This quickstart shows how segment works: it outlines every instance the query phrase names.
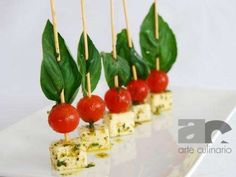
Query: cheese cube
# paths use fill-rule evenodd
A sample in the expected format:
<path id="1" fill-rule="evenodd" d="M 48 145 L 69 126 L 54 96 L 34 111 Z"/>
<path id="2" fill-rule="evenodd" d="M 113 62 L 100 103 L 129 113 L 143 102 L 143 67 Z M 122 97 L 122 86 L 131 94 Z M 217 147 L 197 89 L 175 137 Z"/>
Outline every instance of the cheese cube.
<path id="1" fill-rule="evenodd" d="M 121 113 L 109 113 L 105 115 L 104 119 L 104 123 L 108 126 L 111 138 L 112 137 L 114 137 L 124 135 L 128 135 L 133 133 L 134 131 L 135 124 L 134 120 L 135 114 L 131 111 L 127 111 L 129 112 Z"/>
<path id="2" fill-rule="evenodd" d="M 51 163 L 53 168 L 60 173 L 63 174 L 74 172 L 79 170 L 79 169 L 87 166 L 87 155 L 85 147 L 81 146 L 83 145 L 79 143 L 74 140 L 69 141 L 71 142 L 66 142 L 63 140 L 62 140 L 52 143 L 49 149 L 50 153 Z"/>
<path id="3" fill-rule="evenodd" d="M 96 125 L 95 123 L 94 128 L 90 128 L 89 126 L 82 126 L 79 130 L 79 140 L 86 146 L 87 150 L 87 151 L 91 151 L 102 150 L 110 149 L 110 142 L 109 135 L 109 131 L 107 126 L 103 124 L 101 125 Z"/>
<path id="4" fill-rule="evenodd" d="M 135 114 L 135 122 L 139 122 L 150 121 L 151 119 L 151 109 L 149 104 L 140 104 L 138 105 L 134 105 L 132 106 L 132 110 Z"/>
<path id="5" fill-rule="evenodd" d="M 173 99 L 172 96 L 172 92 L 170 91 L 164 91 L 166 92 L 158 93 L 151 93 L 149 100 L 150 100 L 151 109 L 152 113 L 158 115 L 165 111 L 171 110 L 172 108 Z"/>

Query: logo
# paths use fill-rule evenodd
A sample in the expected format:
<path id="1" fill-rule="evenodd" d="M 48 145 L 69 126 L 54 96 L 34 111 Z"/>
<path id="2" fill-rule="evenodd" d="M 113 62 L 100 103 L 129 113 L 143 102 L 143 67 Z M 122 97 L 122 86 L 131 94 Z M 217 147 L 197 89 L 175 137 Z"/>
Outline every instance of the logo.
<path id="1" fill-rule="evenodd" d="M 178 131 L 178 142 L 181 144 L 187 144 L 178 149 L 179 153 L 195 153 L 193 152 L 201 153 L 218 154 L 220 153 L 229 154 L 233 151 L 232 150 L 229 146 L 228 148 L 228 142 L 224 140 L 221 141 L 221 147 L 209 147 L 210 144 L 212 144 L 212 138 L 213 132 L 218 131 L 223 135 L 224 134 L 232 130 L 232 129 L 229 124 L 223 121 L 215 120 L 206 122 L 204 119 L 181 119 L 177 122 L 180 127 Z M 190 146 L 189 146 L 189 144 L 198 144 L 205 145 L 202 147 L 195 148 Z M 207 145 L 206 147 L 204 146 Z"/>
<path id="2" fill-rule="evenodd" d="M 192 144 L 190 143 L 204 144 L 208 144 L 212 143 L 212 135 L 214 131 L 220 131 L 222 135 L 232 130 L 232 128 L 226 122 L 217 120 L 211 121 L 206 122 L 204 119 L 181 119 L 178 121 L 178 125 L 182 127 L 182 128 L 179 129 L 178 134 L 179 135 L 178 138 L 179 143 L 185 143 Z M 229 142 L 223 140 L 221 143 L 225 144 Z"/>

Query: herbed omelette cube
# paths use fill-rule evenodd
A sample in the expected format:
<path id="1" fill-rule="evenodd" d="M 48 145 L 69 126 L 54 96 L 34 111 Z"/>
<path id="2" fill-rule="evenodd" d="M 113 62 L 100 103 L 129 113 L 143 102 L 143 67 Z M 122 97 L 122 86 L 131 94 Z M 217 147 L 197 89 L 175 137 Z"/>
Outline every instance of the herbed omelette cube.
<path id="1" fill-rule="evenodd" d="M 135 115 L 134 112 L 130 111 L 123 113 L 109 113 L 105 115 L 104 119 L 104 123 L 108 126 L 110 134 L 110 137 L 114 137 L 124 135 L 128 135 L 133 133 L 134 131 L 135 124 L 134 119 Z"/>
<path id="2" fill-rule="evenodd" d="M 87 151 L 91 151 L 104 150 L 110 149 L 110 143 L 109 132 L 108 127 L 104 124 L 98 125 L 96 123 L 92 129 L 90 126 L 82 126 L 79 130 L 79 138 L 80 142 L 86 146 Z"/>
<path id="3" fill-rule="evenodd" d="M 63 140 L 59 140 L 59 141 L 52 143 L 49 149 L 50 151 L 50 156 L 52 165 L 55 170 L 62 174 L 68 173 L 72 172 L 77 171 L 81 168 L 83 168 L 87 166 L 87 153 L 85 147 L 84 147 L 79 143 L 74 140 L 68 141 L 70 142 L 66 142 Z"/>
<path id="4" fill-rule="evenodd" d="M 172 92 L 170 91 L 164 91 L 166 92 L 158 93 L 151 93 L 150 96 L 149 100 L 150 100 L 151 109 L 152 113 L 158 115 L 165 111 L 168 111 L 172 109 L 173 99 Z"/>
<path id="5" fill-rule="evenodd" d="M 149 104 L 140 104 L 138 105 L 134 105 L 132 106 L 132 110 L 135 114 L 135 118 L 134 121 L 137 122 L 141 122 L 150 121 L 151 119 L 151 108 Z"/>

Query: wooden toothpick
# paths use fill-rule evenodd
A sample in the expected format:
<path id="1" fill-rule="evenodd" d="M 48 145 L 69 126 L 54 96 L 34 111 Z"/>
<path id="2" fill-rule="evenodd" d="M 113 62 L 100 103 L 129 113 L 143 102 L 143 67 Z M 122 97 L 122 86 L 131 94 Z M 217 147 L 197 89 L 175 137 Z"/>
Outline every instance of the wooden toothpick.
<path id="1" fill-rule="evenodd" d="M 156 70 L 158 70 L 159 72 L 160 68 L 160 61 L 159 56 L 156 60 Z"/>
<path id="2" fill-rule="evenodd" d="M 65 103 L 65 98 L 64 89 L 63 89 L 60 95 L 60 97 L 61 103 Z"/>
<path id="3" fill-rule="evenodd" d="M 158 39 L 159 39 L 159 28 L 158 13 L 158 9 L 157 0 L 154 0 L 154 6 L 155 20 L 155 38 Z M 160 61 L 159 56 L 156 60 L 156 70 L 160 70 Z"/>
<path id="4" fill-rule="evenodd" d="M 81 0 L 81 7 L 82 15 L 83 31 L 84 39 L 85 55 L 85 59 L 88 60 L 89 56 L 88 50 L 88 46 L 87 31 L 87 25 L 86 20 L 87 22 L 85 12 L 85 1 L 83 0 Z"/>
<path id="5" fill-rule="evenodd" d="M 114 78 L 114 82 L 115 88 L 119 88 L 119 78 L 117 74 Z"/>
<path id="6" fill-rule="evenodd" d="M 69 133 L 65 133 L 64 136 L 65 141 L 68 142 L 70 140 Z"/>
<path id="7" fill-rule="evenodd" d="M 157 0 L 154 0 L 154 6 L 155 12 L 154 10 L 155 14 L 155 38 L 158 39 L 159 39 L 159 26 L 158 22 L 159 24 L 158 17 L 158 9 Z"/>
<path id="8" fill-rule="evenodd" d="M 55 2 L 54 0 L 50 0 L 51 10 L 53 25 L 54 38 L 55 46 L 57 57 L 57 61 L 60 61 L 60 52 L 59 43 L 57 31 L 57 21 L 55 7 Z"/>
<path id="9" fill-rule="evenodd" d="M 112 39 L 112 50 L 113 58 L 115 59 L 117 58 L 116 43 L 116 37 L 115 24 L 114 9 L 114 0 L 110 0 L 110 7 L 111 19 L 111 23 Z"/>
<path id="10" fill-rule="evenodd" d="M 85 56 L 86 62 L 89 58 L 88 45 L 87 30 L 87 25 L 85 11 L 85 0 L 81 0 L 81 8 L 82 16 L 83 28 L 84 44 L 85 52 Z M 90 98 L 92 94 L 91 93 L 91 82 L 90 75 L 89 71 L 86 75 L 87 83 L 87 87 L 88 95 Z"/>
<path id="11" fill-rule="evenodd" d="M 88 96 L 91 97 L 91 85 L 90 72 L 89 72 L 86 74 L 87 82 Z"/>
<path id="12" fill-rule="evenodd" d="M 59 40 L 58 39 L 57 24 L 56 12 L 55 7 L 55 0 L 50 0 L 51 10 L 52 17 L 53 21 L 53 26 L 54 40 L 55 48 L 57 56 L 57 60 L 59 63 L 61 59 L 60 56 Z M 60 97 L 61 103 L 65 103 L 64 89 L 63 89 L 60 95 Z"/>
<path id="13" fill-rule="evenodd" d="M 132 69 L 133 75 L 134 80 L 138 80 L 137 73 L 135 65 L 132 65 Z"/>
<path id="14" fill-rule="evenodd" d="M 128 18 L 128 14 L 127 1 L 125 0 L 123 0 L 123 5 L 125 17 L 125 20 L 127 32 L 128 44 L 129 48 L 132 48 L 133 47 L 131 34 L 130 29 L 129 21 Z M 138 80 L 137 74 L 136 67 L 135 65 L 132 65 L 132 71 L 134 80 Z"/>
<path id="15" fill-rule="evenodd" d="M 55 7 L 55 0 L 50 0 L 51 10 L 53 22 L 53 28 L 54 36 L 55 48 L 57 56 L 57 62 L 60 62 L 61 58 L 60 57 L 60 52 L 59 43 L 57 29 L 57 21 Z M 60 99 L 61 103 L 65 103 L 65 100 L 64 89 L 63 89 L 60 95 Z M 66 133 L 64 134 L 65 140 L 65 141 L 69 141 L 70 140 L 69 135 L 70 134 Z"/>
<path id="16" fill-rule="evenodd" d="M 132 40 L 131 36 L 129 23 L 128 16 L 127 1 L 125 0 L 123 0 L 123 4 L 125 19 L 127 32 L 128 42 L 129 47 L 132 48 L 133 47 L 132 44 Z"/>
<path id="17" fill-rule="evenodd" d="M 116 37 L 115 24 L 114 9 L 114 1 L 112 0 L 110 0 L 110 8 L 111 20 L 111 24 L 112 40 L 112 53 L 113 59 L 117 59 L 116 41 Z M 117 89 L 119 86 L 119 78 L 117 74 L 114 78 L 114 84 Z"/>

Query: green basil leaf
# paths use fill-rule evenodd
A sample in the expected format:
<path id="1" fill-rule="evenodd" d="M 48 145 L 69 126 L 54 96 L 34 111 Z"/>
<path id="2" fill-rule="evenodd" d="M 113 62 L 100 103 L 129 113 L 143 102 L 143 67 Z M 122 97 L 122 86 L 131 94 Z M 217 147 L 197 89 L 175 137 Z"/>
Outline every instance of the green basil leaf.
<path id="1" fill-rule="evenodd" d="M 160 59 L 160 69 L 166 72 L 168 72 L 171 68 L 174 63 L 175 63 L 177 55 L 177 45 L 175 36 L 173 32 L 169 26 L 160 15 L 158 18 L 159 18 L 159 39 L 158 41 L 155 37 L 155 13 L 154 4 L 153 4 L 150 9 L 141 26 L 140 37 L 140 44 L 143 57 L 147 60 L 148 64 L 148 65 L 151 69 L 155 69 L 156 65 L 156 58 L 159 57 Z"/>
<path id="2" fill-rule="evenodd" d="M 145 61 L 137 52 L 134 48 L 131 48 L 130 50 L 130 54 L 131 56 L 130 57 L 132 65 L 135 65 L 137 72 L 138 78 L 145 79 L 147 78 L 149 74 L 149 70 L 148 66 Z"/>
<path id="3" fill-rule="evenodd" d="M 65 98 L 66 102 L 72 103 L 74 100 L 79 90 L 81 83 L 82 76 L 78 69 L 77 65 L 70 52 L 68 48 L 65 43 L 64 39 L 59 35 L 59 40 L 60 50 L 61 60 L 59 63 L 62 73 L 64 81 L 64 90 Z"/>
<path id="4" fill-rule="evenodd" d="M 127 85 L 127 84 L 130 79 L 130 67 L 127 61 L 118 55 L 116 59 L 114 59 L 111 53 L 106 53 L 102 52 L 101 55 L 102 56 L 104 69 L 105 75 L 106 80 L 109 87 L 112 88 L 114 87 L 114 78 L 117 74 L 119 78 L 119 82 L 120 86 Z"/>
<path id="5" fill-rule="evenodd" d="M 60 98 L 60 93 L 64 88 L 65 100 L 68 104 L 72 102 L 77 94 L 79 87 L 81 83 L 81 75 L 74 60 L 61 35 L 58 33 L 60 49 L 60 55 L 61 59 L 58 63 L 56 60 L 58 54 L 56 54 L 55 49 L 53 30 L 53 26 L 48 19 L 46 26 L 44 30 L 42 39 L 43 53 L 43 61 L 41 69 L 41 85 L 42 89 L 47 97 L 52 100 L 59 102 Z M 58 82 L 60 80 L 61 85 L 58 88 L 52 87 L 52 83 Z M 57 68 L 54 74 L 49 72 L 50 68 L 51 67 Z M 46 89 L 49 92 L 45 92 Z M 57 92 L 57 95 L 54 94 Z M 53 66 L 52 65 L 53 62 Z"/>
<path id="6" fill-rule="evenodd" d="M 87 95 L 87 82 L 86 75 L 89 71 L 90 75 L 91 83 L 91 91 L 93 91 L 96 87 L 99 81 L 101 73 L 101 57 L 99 52 L 96 48 L 89 36 L 87 34 L 88 42 L 88 47 L 89 57 L 87 61 L 85 59 L 85 54 L 84 37 L 82 32 L 80 39 L 78 49 L 78 54 L 77 59 L 82 75 L 82 82 L 83 94 L 86 95 Z"/>
<path id="7" fill-rule="evenodd" d="M 128 61 L 130 64 L 130 50 L 128 44 L 127 31 L 128 30 L 124 29 L 119 33 L 118 32 L 117 37 L 116 46 L 117 54 Z"/>
<path id="8" fill-rule="evenodd" d="M 149 69 L 146 62 L 137 52 L 134 47 L 130 48 L 128 45 L 127 31 L 128 30 L 124 29 L 117 35 L 117 42 L 116 46 L 118 55 L 122 57 L 127 60 L 130 66 L 135 65 L 136 67 L 138 78 L 145 79 L 147 78 L 149 73 Z"/>
<path id="9" fill-rule="evenodd" d="M 49 54 L 51 53 L 45 52 L 44 53 L 44 58 L 41 65 L 41 74 L 40 79 L 41 87 L 46 97 L 51 100 L 58 102 L 60 102 L 60 95 L 64 87 L 64 83 L 62 74 L 58 64 L 54 55 Z"/>

